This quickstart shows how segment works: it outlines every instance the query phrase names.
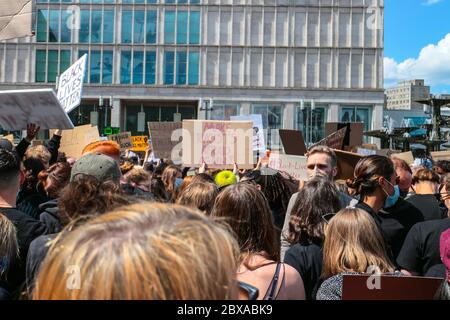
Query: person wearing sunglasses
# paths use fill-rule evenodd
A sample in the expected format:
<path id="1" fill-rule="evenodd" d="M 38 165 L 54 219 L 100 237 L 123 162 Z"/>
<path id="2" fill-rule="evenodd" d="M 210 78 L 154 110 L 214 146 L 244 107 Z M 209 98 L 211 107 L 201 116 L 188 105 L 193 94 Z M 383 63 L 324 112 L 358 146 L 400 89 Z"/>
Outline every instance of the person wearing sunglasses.
<path id="1" fill-rule="evenodd" d="M 355 207 L 363 210 L 369 213 L 372 217 L 377 225 L 383 236 L 390 257 L 394 262 L 398 255 L 407 234 L 413 225 L 424 220 L 422 213 L 415 207 L 401 198 L 398 184 L 398 178 L 396 174 L 392 160 L 387 157 L 376 155 L 372 155 L 360 159 L 354 170 L 354 179 L 347 181 L 348 186 L 356 190 L 356 192 L 360 197 L 360 201 Z"/>

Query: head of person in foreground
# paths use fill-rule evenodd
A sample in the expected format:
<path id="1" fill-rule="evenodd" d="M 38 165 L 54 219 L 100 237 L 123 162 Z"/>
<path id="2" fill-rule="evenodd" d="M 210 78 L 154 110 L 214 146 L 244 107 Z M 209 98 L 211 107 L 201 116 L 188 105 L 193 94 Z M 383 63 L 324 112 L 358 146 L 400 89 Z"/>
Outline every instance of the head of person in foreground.
<path id="1" fill-rule="evenodd" d="M 237 243 L 225 227 L 195 210 L 182 206 L 145 203 L 138 203 L 98 217 L 67 234 L 53 245 L 40 270 L 33 295 L 33 299 L 129 300 L 180 300 L 191 299 L 196 300 L 225 299 L 232 298 L 236 288 L 235 274 L 239 252 Z"/>

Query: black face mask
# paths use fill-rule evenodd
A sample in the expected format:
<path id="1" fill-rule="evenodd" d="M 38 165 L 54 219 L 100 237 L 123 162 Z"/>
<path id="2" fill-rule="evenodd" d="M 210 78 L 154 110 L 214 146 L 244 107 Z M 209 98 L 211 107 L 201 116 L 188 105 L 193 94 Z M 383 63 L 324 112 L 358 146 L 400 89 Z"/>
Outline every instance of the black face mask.
<path id="1" fill-rule="evenodd" d="M 400 190 L 400 195 L 402 198 L 406 198 L 407 194 L 408 196 L 408 191 L 404 191 Z"/>

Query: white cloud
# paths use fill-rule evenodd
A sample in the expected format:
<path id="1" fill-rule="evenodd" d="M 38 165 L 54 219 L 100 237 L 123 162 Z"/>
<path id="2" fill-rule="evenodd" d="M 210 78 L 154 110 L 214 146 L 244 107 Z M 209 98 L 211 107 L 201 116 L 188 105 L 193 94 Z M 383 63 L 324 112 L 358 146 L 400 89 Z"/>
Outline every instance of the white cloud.
<path id="1" fill-rule="evenodd" d="M 442 0 L 428 0 L 425 2 L 421 4 L 424 5 L 428 6 L 436 4 L 442 2 Z"/>
<path id="2" fill-rule="evenodd" d="M 387 57 L 384 58 L 384 69 L 385 87 L 391 86 L 400 80 L 419 79 L 425 79 L 426 83 L 433 86 L 446 85 L 450 85 L 450 33 L 436 44 L 431 44 L 421 49 L 419 56 L 420 57 L 407 59 L 401 62 L 398 62 L 391 58 Z"/>

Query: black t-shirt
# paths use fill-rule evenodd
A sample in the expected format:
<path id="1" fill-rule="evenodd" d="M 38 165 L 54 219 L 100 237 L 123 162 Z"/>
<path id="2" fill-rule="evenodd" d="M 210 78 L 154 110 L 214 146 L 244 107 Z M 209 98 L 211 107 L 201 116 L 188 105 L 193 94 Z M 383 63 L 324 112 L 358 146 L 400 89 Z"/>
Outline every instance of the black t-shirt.
<path id="1" fill-rule="evenodd" d="M 356 207 L 364 210 L 370 214 L 374 219 L 384 239 L 388 255 L 391 258 L 392 262 L 395 262 L 403 244 L 405 238 L 412 226 L 419 222 L 423 222 L 423 217 L 420 211 L 415 207 L 401 198 L 399 198 L 395 205 L 389 208 L 383 209 L 377 213 L 365 203 L 361 202 L 356 205 Z"/>
<path id="2" fill-rule="evenodd" d="M 34 219 L 15 208 L 0 208 L 0 214 L 4 214 L 14 225 L 16 229 L 17 238 L 19 249 L 19 257 L 12 260 L 7 277 L 8 291 L 14 295 L 18 294 L 17 290 L 21 290 L 25 280 L 25 269 L 27 253 L 31 242 L 37 237 L 48 232 L 46 226 L 39 221 Z"/>
<path id="3" fill-rule="evenodd" d="M 284 262 L 296 269 L 300 274 L 304 284 L 306 299 L 315 299 L 315 292 L 317 289 L 322 270 L 323 259 L 322 254 L 322 247 L 315 244 L 307 245 L 295 244 L 285 254 Z"/>
<path id="4" fill-rule="evenodd" d="M 424 218 L 424 221 L 432 220 L 441 219 L 446 217 L 446 213 L 441 208 L 438 201 L 434 195 L 430 194 L 414 194 L 405 199 L 406 201 L 410 203 L 418 209 L 420 210 Z"/>
<path id="5" fill-rule="evenodd" d="M 405 241 L 397 260 L 398 265 L 403 269 L 423 275 L 427 274 L 430 268 L 437 264 L 441 264 L 440 253 L 440 237 L 441 233 L 450 228 L 450 219 L 442 219 L 440 220 L 433 220 L 420 223 L 413 226 L 406 237 Z"/>

